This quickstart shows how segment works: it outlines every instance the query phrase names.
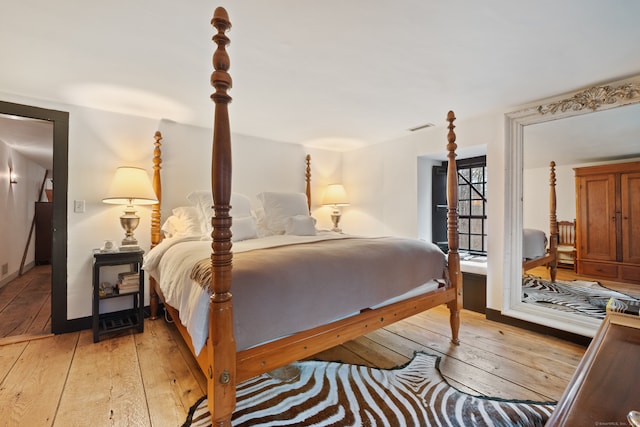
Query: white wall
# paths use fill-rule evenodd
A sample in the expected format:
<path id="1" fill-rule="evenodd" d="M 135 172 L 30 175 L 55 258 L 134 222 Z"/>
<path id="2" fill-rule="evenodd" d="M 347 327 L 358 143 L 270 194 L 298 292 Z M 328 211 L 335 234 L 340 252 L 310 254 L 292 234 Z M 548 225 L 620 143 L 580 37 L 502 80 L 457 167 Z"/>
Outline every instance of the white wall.
<path id="1" fill-rule="evenodd" d="M 155 119 L 120 114 L 0 93 L 1 100 L 70 112 L 68 162 L 68 259 L 67 264 L 68 320 L 91 315 L 92 250 L 101 246 L 105 240 L 121 241 L 124 236 L 119 220 L 123 206 L 102 204 L 116 168 L 122 165 L 130 165 L 145 168 L 151 176 L 154 133 L 159 129 L 163 134 L 163 211 L 164 215 L 173 207 L 186 204 L 185 197 L 191 189 L 210 189 L 210 171 L 212 130 Z M 315 199 L 313 212 L 321 226 L 330 226 L 329 210 L 318 205 L 322 189 L 331 181 L 341 180 L 340 172 L 342 167 L 340 153 L 315 149 L 306 149 L 301 145 L 283 143 L 232 134 L 234 165 L 234 190 L 253 195 L 262 190 L 305 192 L 305 154 L 312 154 L 312 198 Z M 138 214 L 142 219 L 134 234 L 143 249 L 148 250 L 150 239 L 150 207 L 138 206 Z M 0 189 L 0 197 L 20 207 L 22 216 L 27 209 L 33 214 L 33 203 L 20 196 L 3 194 Z M 36 194 L 38 188 L 35 181 L 25 179 L 19 186 Z M 73 210 L 74 200 L 85 200 L 85 212 L 76 214 Z M 103 307 L 104 311 L 118 310 L 122 301 L 110 300 Z M 11 251 L 12 265 L 22 257 L 22 249 Z M 106 269 L 106 280 L 114 280 L 116 272 Z M 0 149 L 0 160 L 6 165 L 6 152 Z M 19 164 L 18 172 L 25 169 Z"/>
<path id="2" fill-rule="evenodd" d="M 248 195 L 257 206 L 256 194 L 262 191 L 282 191 L 305 192 L 306 154 L 311 154 L 312 178 L 312 211 L 318 220 L 318 227 L 330 227 L 330 209 L 319 206 L 324 189 L 330 182 L 341 181 L 341 157 L 339 153 L 316 149 L 306 148 L 298 144 L 285 143 L 243 135 L 232 134 L 232 191 Z M 188 204 L 186 197 L 192 190 L 205 190 L 211 187 L 210 169 L 212 130 L 168 121 L 161 121 L 159 128 L 163 136 L 162 145 L 163 158 L 162 169 L 163 201 L 162 217 L 166 218 L 174 207 Z"/>
<path id="3" fill-rule="evenodd" d="M 123 235 L 118 219 L 122 208 L 101 203 L 116 167 L 126 164 L 144 167 L 150 172 L 153 135 L 156 130 L 163 132 L 163 185 L 165 216 L 168 208 L 181 204 L 189 189 L 204 189 L 209 187 L 209 175 L 211 130 L 164 121 L 118 114 L 86 108 L 64 105 L 0 94 L 4 100 L 70 112 L 68 213 L 68 319 L 91 315 L 91 250 L 100 246 L 105 239 L 120 241 Z M 268 188 L 304 192 L 304 155 L 309 152 L 313 158 L 313 214 L 318 218 L 320 227 L 330 228 L 329 208 L 318 206 L 324 187 L 329 183 L 342 181 L 349 195 L 352 205 L 343 209 L 342 228 L 348 233 L 370 235 L 396 235 L 418 237 L 424 227 L 423 219 L 418 217 L 418 158 L 443 156 L 446 151 L 447 133 L 444 110 L 440 126 L 409 134 L 396 140 L 344 153 L 331 152 L 240 135 L 233 135 L 234 177 L 234 190 L 251 195 Z M 460 156 L 469 157 L 486 152 L 489 178 L 488 263 L 488 307 L 500 310 L 502 302 L 502 279 L 504 216 L 504 114 L 497 111 L 480 117 L 466 118 L 462 115 L 455 123 Z M 149 248 L 149 207 L 139 207 L 141 223 L 135 233 L 144 248 Z M 86 213 L 73 213 L 73 200 L 86 200 Z"/>
<path id="4" fill-rule="evenodd" d="M 443 119 L 438 126 L 413 133 L 399 139 L 344 153 L 343 158 L 343 170 L 344 182 L 353 204 L 345 210 L 341 224 L 345 232 L 357 234 L 386 235 L 397 235 L 424 238 L 430 237 L 430 214 L 418 217 L 430 209 L 422 197 L 418 198 L 419 188 L 431 189 L 430 173 L 418 173 L 418 165 L 439 158 L 445 160 L 447 142 L 446 111 L 443 111 Z M 504 221 L 504 176 L 505 162 L 504 145 L 505 137 L 503 112 L 496 112 L 472 118 L 459 117 L 455 122 L 459 157 L 471 157 L 486 154 L 489 180 L 488 197 L 488 247 L 489 257 L 487 273 L 488 307 L 500 310 L 502 302 L 502 280 Z"/>
<path id="5" fill-rule="evenodd" d="M 18 276 L 25 248 L 27 244 L 35 210 L 34 202 L 39 201 L 38 195 L 44 178 L 45 169 L 31 161 L 0 140 L 0 287 Z M 31 237 L 25 259 L 25 271 L 33 265 L 35 258 L 35 231 Z M 9 170 L 11 166 L 18 179 L 18 184 L 9 185 Z M 2 268 L 6 264 L 7 272 L 2 275 Z"/>
<path id="6" fill-rule="evenodd" d="M 527 169 L 523 170 L 523 227 L 542 230 L 549 236 L 549 197 L 550 191 L 549 184 L 550 168 L 546 167 Z M 577 165 L 561 165 L 556 167 L 556 195 L 557 221 L 571 221 L 576 218 L 575 190 L 575 179 L 573 169 Z"/>

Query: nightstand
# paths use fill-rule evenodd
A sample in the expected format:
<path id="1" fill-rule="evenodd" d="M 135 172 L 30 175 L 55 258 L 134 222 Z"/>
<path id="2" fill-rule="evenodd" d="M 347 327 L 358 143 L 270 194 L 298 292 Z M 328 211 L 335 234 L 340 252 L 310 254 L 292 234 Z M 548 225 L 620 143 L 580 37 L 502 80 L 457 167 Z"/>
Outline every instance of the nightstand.
<path id="1" fill-rule="evenodd" d="M 144 332 L 144 272 L 142 268 L 144 251 L 126 251 L 104 252 L 97 250 L 93 252 L 93 289 L 92 322 L 94 343 L 99 341 L 101 335 L 117 331 L 135 328 L 137 332 Z M 133 273 L 138 273 L 138 286 L 124 292 L 105 292 L 100 289 L 100 268 L 107 266 L 120 266 L 120 265 L 129 267 L 120 274 Z M 100 302 L 111 298 L 130 298 L 133 302 L 133 308 L 115 313 L 100 314 Z"/>

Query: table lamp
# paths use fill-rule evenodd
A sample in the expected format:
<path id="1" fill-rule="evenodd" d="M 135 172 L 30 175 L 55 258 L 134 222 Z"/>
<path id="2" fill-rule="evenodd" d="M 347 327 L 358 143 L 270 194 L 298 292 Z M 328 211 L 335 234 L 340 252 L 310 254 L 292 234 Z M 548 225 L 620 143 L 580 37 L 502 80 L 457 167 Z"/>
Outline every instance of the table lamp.
<path id="1" fill-rule="evenodd" d="M 339 232 L 343 231 L 339 227 L 339 223 L 341 216 L 340 206 L 349 206 L 349 203 L 345 189 L 342 184 L 330 184 L 325 191 L 322 204 L 332 206 L 333 208 L 331 218 L 333 223 L 333 227 L 332 231 Z"/>
<path id="2" fill-rule="evenodd" d="M 119 250 L 128 251 L 135 251 L 140 250 L 137 240 L 134 236 L 134 231 L 137 227 L 141 218 L 136 215 L 136 211 L 133 205 L 150 205 L 158 203 L 156 195 L 152 187 L 147 171 L 141 168 L 124 166 L 117 169 L 109 190 L 107 197 L 103 199 L 103 203 L 127 205 L 123 214 L 120 218 L 121 225 L 125 231 L 125 237 L 122 241 L 122 245 Z"/>

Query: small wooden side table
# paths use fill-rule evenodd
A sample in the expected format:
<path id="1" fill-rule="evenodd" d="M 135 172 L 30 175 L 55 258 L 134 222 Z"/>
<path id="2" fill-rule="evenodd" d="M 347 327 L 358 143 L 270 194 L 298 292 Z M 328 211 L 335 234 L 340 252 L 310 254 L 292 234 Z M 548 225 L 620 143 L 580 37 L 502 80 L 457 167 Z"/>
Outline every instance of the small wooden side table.
<path id="1" fill-rule="evenodd" d="M 93 290 L 92 323 L 94 343 L 99 341 L 101 335 L 117 331 L 135 328 L 137 332 L 143 333 L 144 327 L 144 272 L 142 268 L 144 251 L 126 251 L 104 252 L 97 250 L 93 252 Z M 120 266 L 118 265 L 128 266 L 127 272 L 138 272 L 138 287 L 135 291 L 123 293 L 113 293 L 101 295 L 100 290 L 100 269 L 105 266 Z M 100 314 L 99 306 L 100 301 L 113 298 L 132 298 L 134 308 L 120 312 Z"/>

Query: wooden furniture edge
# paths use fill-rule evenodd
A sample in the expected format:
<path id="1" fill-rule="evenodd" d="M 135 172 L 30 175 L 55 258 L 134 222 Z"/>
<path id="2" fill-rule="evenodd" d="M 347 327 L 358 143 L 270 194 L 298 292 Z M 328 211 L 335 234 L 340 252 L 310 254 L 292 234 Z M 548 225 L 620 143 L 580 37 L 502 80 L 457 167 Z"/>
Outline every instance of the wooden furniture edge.
<path id="1" fill-rule="evenodd" d="M 557 274 L 558 242 L 558 237 L 559 233 L 557 219 L 557 204 L 555 162 L 551 160 L 549 167 L 550 167 L 549 190 L 549 248 L 546 254 L 537 258 L 523 261 L 522 265 L 523 273 L 533 268 L 543 265 L 549 265 L 550 273 L 551 282 L 555 282 Z"/>
<path id="2" fill-rule="evenodd" d="M 622 326 L 640 329 L 640 317 L 623 313 L 611 312 L 607 312 L 606 316 L 588 347 L 576 370 L 556 407 L 546 425 L 547 427 L 560 426 L 564 425 L 572 414 L 569 410 L 574 404 L 579 397 L 580 387 L 584 382 L 585 377 L 588 375 L 594 365 L 602 346 L 606 338 L 608 330 L 613 326 Z"/>
<path id="3" fill-rule="evenodd" d="M 393 323 L 450 301 L 454 298 L 455 292 L 454 288 L 443 289 L 414 297 L 404 301 L 400 301 L 375 310 L 365 310 L 358 314 L 346 318 L 261 345 L 237 352 L 236 359 L 237 379 L 238 383 L 264 373 L 311 356 L 325 350 L 341 344 Z M 179 311 L 170 305 L 164 306 L 173 320 L 176 327 L 196 359 L 202 371 L 206 373 L 208 369 L 208 351 L 206 345 L 196 357 L 190 336 L 185 327 L 179 320 Z M 161 290 L 158 294 L 163 301 Z"/>
<path id="4" fill-rule="evenodd" d="M 363 311 L 359 314 L 308 330 L 271 342 L 239 352 L 237 358 L 237 375 L 238 381 L 242 381 L 302 359 L 307 358 L 322 351 L 341 344 L 398 321 L 445 303 L 452 300 L 457 292 L 452 288 L 448 288 L 415 297 L 373 310 L 369 309 Z"/>
<path id="5" fill-rule="evenodd" d="M 463 305 L 463 297 L 462 293 L 463 287 L 459 251 L 458 216 L 458 178 L 457 165 L 455 160 L 457 147 L 454 121 L 456 120 L 454 112 L 450 110 L 447 114 L 448 127 L 447 142 L 447 156 L 448 160 L 447 171 L 447 228 L 448 250 L 447 259 L 448 265 L 449 287 L 455 289 L 455 294 L 452 300 L 447 303 L 450 313 L 450 325 L 452 332 L 452 343 L 459 344 L 460 311 Z"/>

